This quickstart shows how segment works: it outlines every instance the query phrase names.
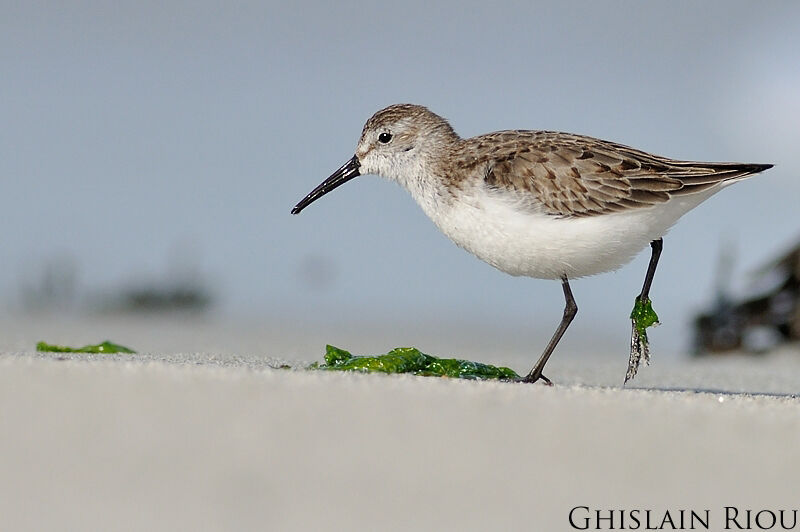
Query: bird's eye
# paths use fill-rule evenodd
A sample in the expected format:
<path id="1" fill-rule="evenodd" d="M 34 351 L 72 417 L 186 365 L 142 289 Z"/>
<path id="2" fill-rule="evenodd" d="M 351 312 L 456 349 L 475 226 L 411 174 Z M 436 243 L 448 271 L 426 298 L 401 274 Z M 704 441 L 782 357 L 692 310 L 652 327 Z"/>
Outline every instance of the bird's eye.
<path id="1" fill-rule="evenodd" d="M 392 138 L 391 134 L 386 132 L 382 132 L 378 137 L 378 141 L 381 143 L 386 144 L 390 142 Z"/>

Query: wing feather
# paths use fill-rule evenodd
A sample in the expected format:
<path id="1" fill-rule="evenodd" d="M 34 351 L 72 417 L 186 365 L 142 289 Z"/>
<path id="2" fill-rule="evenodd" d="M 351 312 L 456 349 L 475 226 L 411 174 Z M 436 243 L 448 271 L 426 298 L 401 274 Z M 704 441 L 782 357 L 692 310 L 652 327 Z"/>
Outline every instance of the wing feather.
<path id="1" fill-rule="evenodd" d="M 492 189 L 509 189 L 541 211 L 558 216 L 590 216 L 648 207 L 669 201 L 672 196 L 700 192 L 727 180 L 740 179 L 767 169 L 772 165 L 733 163 L 709 163 L 674 160 L 595 138 L 549 131 L 503 131 L 465 140 L 456 164 L 480 168 L 486 186 Z"/>

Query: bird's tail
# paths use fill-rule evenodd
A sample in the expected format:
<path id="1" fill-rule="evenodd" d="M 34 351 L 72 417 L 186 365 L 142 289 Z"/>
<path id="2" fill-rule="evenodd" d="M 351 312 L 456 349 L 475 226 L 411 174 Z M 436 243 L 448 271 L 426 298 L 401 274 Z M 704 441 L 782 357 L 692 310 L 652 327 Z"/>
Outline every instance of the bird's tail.
<path id="1" fill-rule="evenodd" d="M 715 163 L 687 162 L 675 164 L 668 176 L 680 180 L 684 186 L 680 189 L 670 193 L 674 195 L 690 194 L 700 192 L 718 185 L 726 185 L 750 177 L 773 167 L 773 164 L 745 163 L 735 163 L 731 162 Z"/>

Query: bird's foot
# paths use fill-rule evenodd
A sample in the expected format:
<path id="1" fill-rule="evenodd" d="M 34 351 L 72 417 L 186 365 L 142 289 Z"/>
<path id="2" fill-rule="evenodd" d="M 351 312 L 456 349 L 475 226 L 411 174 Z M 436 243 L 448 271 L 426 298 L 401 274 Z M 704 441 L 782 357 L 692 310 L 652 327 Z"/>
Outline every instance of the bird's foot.
<path id="1" fill-rule="evenodd" d="M 626 373 L 625 384 L 636 375 L 639 367 L 642 362 L 649 366 L 650 356 L 650 349 L 646 329 L 659 324 L 658 317 L 652 307 L 652 303 L 649 298 L 641 299 L 641 297 L 637 296 L 634 307 L 630 315 L 632 326 L 630 353 L 628 368 Z"/>
<path id="2" fill-rule="evenodd" d="M 527 383 L 534 383 L 540 381 L 544 384 L 548 386 L 553 386 L 552 381 L 548 378 L 540 373 L 538 374 L 532 372 L 524 377 L 516 379 L 514 382 Z"/>

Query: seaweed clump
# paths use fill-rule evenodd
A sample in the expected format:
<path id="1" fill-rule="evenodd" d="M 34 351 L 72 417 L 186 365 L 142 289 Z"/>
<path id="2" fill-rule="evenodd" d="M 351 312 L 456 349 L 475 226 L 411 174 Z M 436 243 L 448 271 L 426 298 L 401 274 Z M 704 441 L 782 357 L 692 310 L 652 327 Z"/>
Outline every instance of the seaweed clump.
<path id="1" fill-rule="evenodd" d="M 356 356 L 345 350 L 327 344 L 324 364 L 314 363 L 309 367 L 312 369 L 394 374 L 404 373 L 422 376 L 431 376 L 479 380 L 493 379 L 512 380 L 521 378 L 516 372 L 508 368 L 459 359 L 445 359 L 425 354 L 413 347 L 396 348 L 383 355 Z"/>
<path id="2" fill-rule="evenodd" d="M 88 345 L 77 348 L 40 342 L 37 343 L 36 348 L 37 352 L 80 353 L 109 354 L 121 353 L 132 354 L 136 353 L 134 350 L 118 344 L 113 343 L 109 341 L 105 341 L 98 344 Z"/>

